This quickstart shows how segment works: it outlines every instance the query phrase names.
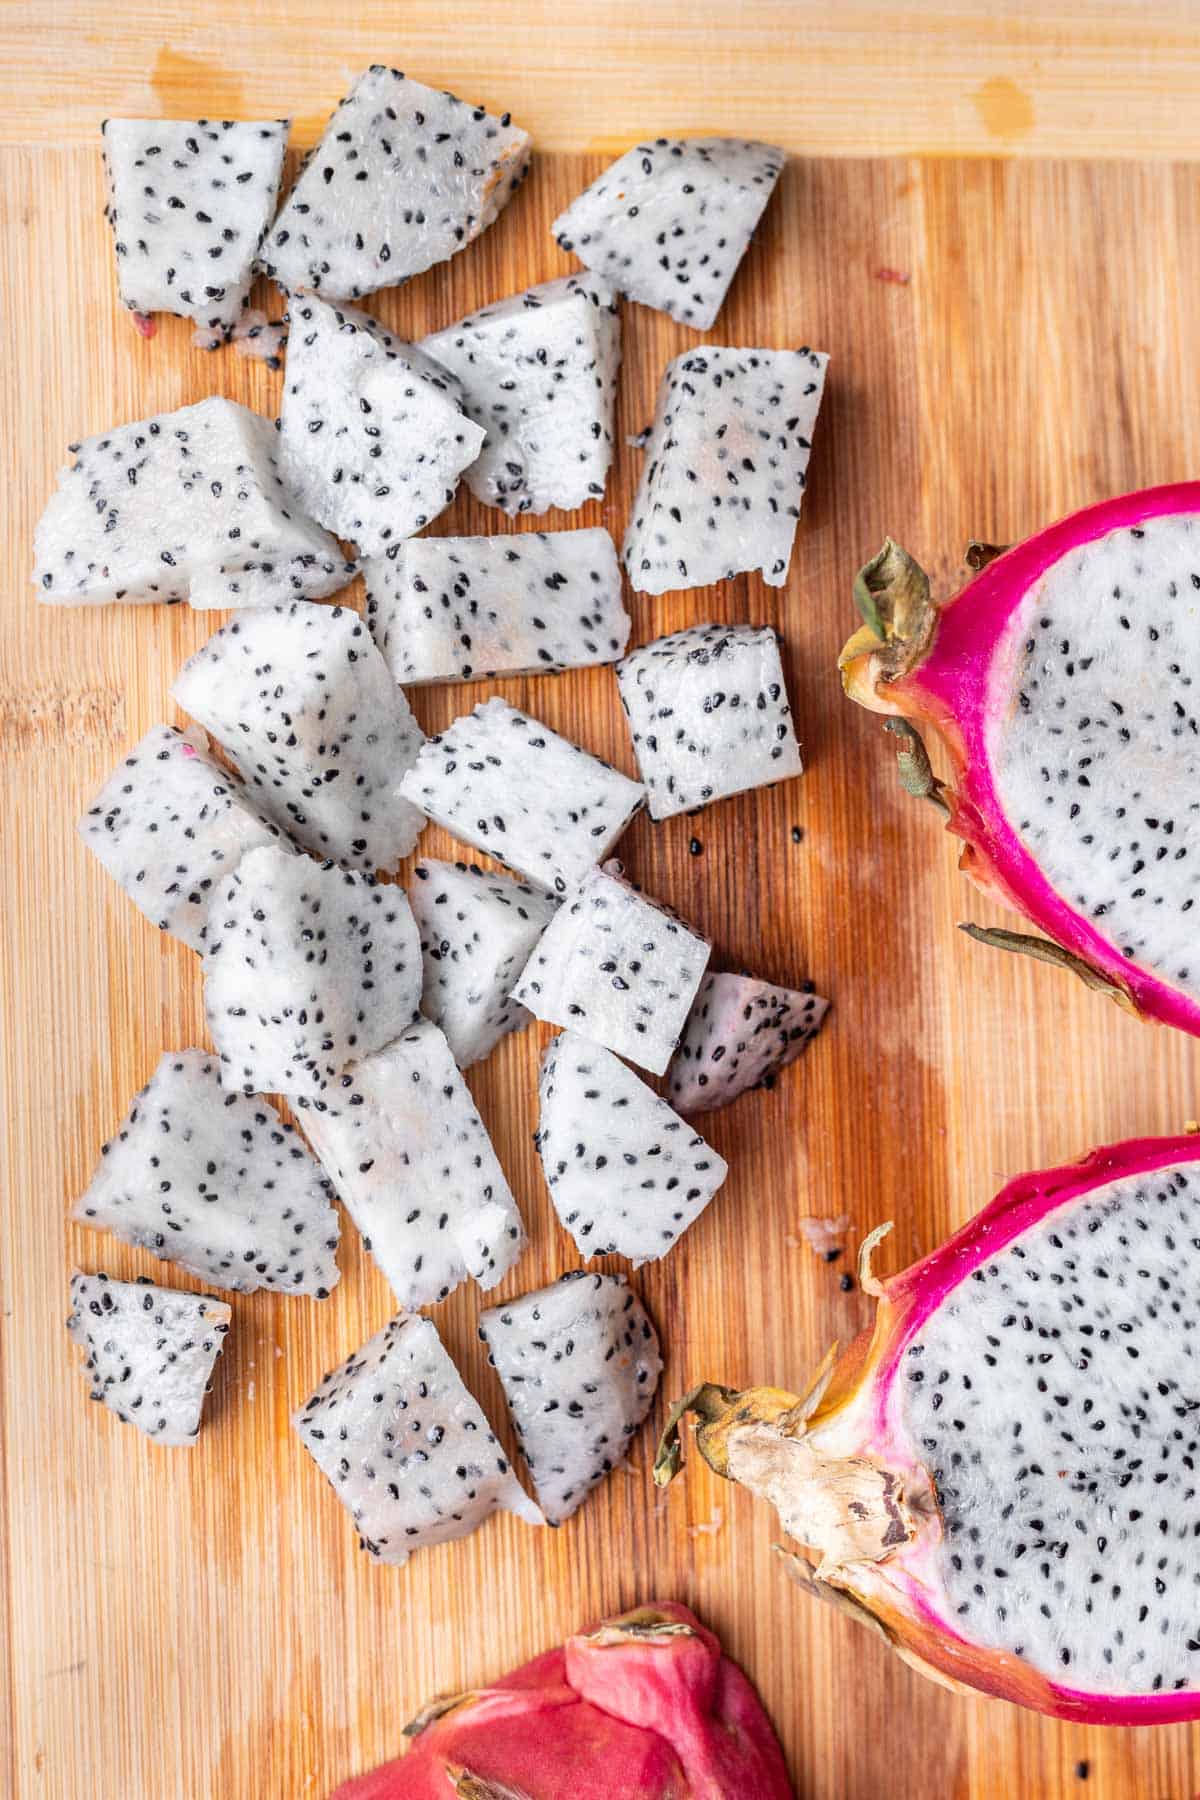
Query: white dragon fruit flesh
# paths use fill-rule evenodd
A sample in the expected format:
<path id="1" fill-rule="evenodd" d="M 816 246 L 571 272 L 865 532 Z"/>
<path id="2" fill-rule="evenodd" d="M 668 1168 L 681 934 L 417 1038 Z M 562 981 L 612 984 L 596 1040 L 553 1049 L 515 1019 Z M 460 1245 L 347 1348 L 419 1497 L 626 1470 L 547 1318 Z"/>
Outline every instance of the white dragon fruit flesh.
<path id="1" fill-rule="evenodd" d="M 505 1035 L 529 1023 L 530 1013 L 509 997 L 511 988 L 555 910 L 555 900 L 531 886 L 466 863 L 429 860 L 416 864 L 408 896 L 420 933 L 424 970 L 421 1011 L 442 1030 L 458 1067 L 464 1069 L 487 1057 Z"/>
<path id="2" fill-rule="evenodd" d="M 559 1217 L 584 1258 L 616 1252 L 637 1265 L 662 1257 L 703 1210 L 727 1177 L 727 1163 L 674 1110 L 612 1053 L 569 1031 L 553 1039 L 544 1056 L 539 1087 L 540 1115 L 536 1141 L 551 1199 Z"/>
<path id="3" fill-rule="evenodd" d="M 462 471 L 477 458 L 484 439 L 483 429 L 464 414 L 460 384 L 420 350 L 396 338 L 366 314 L 309 296 L 290 303 L 287 359 L 280 424 L 280 466 L 283 477 L 312 516 L 365 553 L 378 553 L 429 524 L 452 500 Z"/>
<path id="4" fill-rule="evenodd" d="M 657 1333 L 638 1296 L 629 1287 L 625 1275 L 572 1271 L 550 1286 L 481 1313 L 479 1331 L 504 1388 L 507 1403 L 546 1522 L 556 1526 L 569 1518 L 598 1483 L 625 1459 L 631 1442 L 652 1404 L 662 1367 Z"/>
<path id="5" fill-rule="evenodd" d="M 720 972 L 707 975 L 701 985 L 668 1072 L 668 1093 L 672 1104 L 687 1115 L 721 1108 L 749 1089 L 772 1085 L 778 1072 L 796 1059 L 820 1029 L 830 1003 L 810 990 L 790 990 L 747 974 Z"/>
<path id="6" fill-rule="evenodd" d="M 360 75 L 333 113 L 265 241 L 259 257 L 262 268 L 288 291 L 312 290 L 337 299 L 352 299 L 405 281 L 462 250 L 496 220 L 528 169 L 530 138 L 505 115 L 498 116 L 376 64 Z"/>
<path id="7" fill-rule="evenodd" d="M 821 399 L 828 357 L 818 351 L 726 348 L 706 344 L 669 361 L 660 385 L 655 416 L 645 440 L 646 458 L 622 548 L 625 566 L 634 589 L 652 594 L 707 585 L 758 569 L 769 586 L 785 584 L 805 485 L 813 431 Z"/>
<path id="8" fill-rule="evenodd" d="M 121 302 L 143 320 L 162 311 L 193 318 L 212 348 L 228 339 L 246 306 L 256 255 L 275 211 L 290 121 L 107 119 L 102 127 L 108 194 L 106 214 L 113 231 Z"/>
<path id="9" fill-rule="evenodd" d="M 600 527 L 565 531 L 486 537 L 422 537 L 396 545 L 386 556 L 365 560 L 367 616 L 378 645 L 399 683 L 467 681 L 494 675 L 537 674 L 616 661 L 626 646 L 632 623 L 623 606 L 621 572 L 611 535 Z"/>
<path id="10" fill-rule="evenodd" d="M 206 1018 L 221 1059 L 223 1085 L 249 1093 L 275 1092 L 299 1098 L 319 1094 L 350 1063 L 380 1048 L 413 1022 L 420 1001 L 421 965 L 418 932 L 403 890 L 376 884 L 371 877 L 271 847 L 250 852 L 212 904 L 204 965 Z"/>
<path id="11" fill-rule="evenodd" d="M 647 897 L 614 872 L 594 870 L 578 891 L 561 905 L 538 942 L 513 989 L 513 997 L 542 1020 L 570 1029 L 661 1075 L 665 1071 L 683 1029 L 710 955 L 710 944 L 663 905 Z"/>
<path id="12" fill-rule="evenodd" d="M 618 838 L 645 798 L 640 785 L 498 697 L 455 720 L 439 735 L 428 740 L 401 784 L 401 794 L 453 835 L 496 859 L 546 891 L 562 895 L 578 887 Z"/>
<path id="13" fill-rule="evenodd" d="M 658 309 L 696 330 L 708 330 L 714 323 L 730 285 L 786 161 L 785 151 L 763 143 L 721 138 L 657 139 L 640 144 L 623 154 L 553 222 L 552 230 L 560 246 L 630 299 Z"/>
<path id="14" fill-rule="evenodd" d="M 216 633 L 181 669 L 172 688 L 173 698 L 220 742 L 242 776 L 254 805 L 309 851 L 359 869 L 392 871 L 413 848 L 425 822 L 420 810 L 401 796 L 400 777 L 415 761 L 424 737 L 359 616 L 350 609 L 298 603 L 241 614 Z"/>
<path id="15" fill-rule="evenodd" d="M 660 638 L 630 653 L 617 667 L 617 680 L 652 818 L 658 820 L 698 809 L 718 799 L 798 775 L 803 771 L 781 664 L 778 633 L 769 626 L 703 624 Z"/>
<path id="16" fill-rule="evenodd" d="M 58 484 L 36 527 L 34 583 L 43 601 L 70 604 L 189 601 L 197 608 L 254 606 L 296 598 L 322 598 L 345 586 L 354 572 L 335 540 L 303 514 L 278 478 L 279 435 L 269 421 L 230 400 L 213 398 L 91 437 L 71 447 L 75 462 L 59 471 Z"/>
<path id="17" fill-rule="evenodd" d="M 230 874 L 248 850 L 279 840 L 277 828 L 259 814 L 240 783 L 207 754 L 207 738 L 196 729 L 186 734 L 168 725 L 154 726 L 118 765 L 76 825 L 83 841 L 153 925 L 170 932 L 196 951 L 203 951 L 209 907 L 220 880 Z"/>
<path id="18" fill-rule="evenodd" d="M 219 1059 L 200 1049 L 164 1053 L 149 1083 L 136 1095 L 128 1115 L 103 1152 L 90 1184 L 71 1212 L 75 1222 L 109 1232 L 221 1288 L 244 1293 L 263 1289 L 324 1299 L 337 1283 L 338 1220 L 323 1173 L 292 1126 L 286 1125 L 266 1099 L 221 1089 Z"/>
<path id="19" fill-rule="evenodd" d="M 381 1564 L 404 1565 L 413 1551 L 470 1534 L 499 1508 L 512 1512 L 532 1526 L 543 1524 L 542 1514 L 518 1481 L 483 1412 L 462 1381 L 432 1322 L 419 1315 L 400 1315 L 327 1376 L 292 1419 L 299 1436 L 354 1521 L 362 1548 Z"/>
<path id="20" fill-rule="evenodd" d="M 526 1243 L 522 1220 L 486 1130 L 440 1029 L 423 1018 L 381 1049 L 350 1066 L 317 1101 L 303 1100 L 307 1135 L 402 1309 L 412 1309 L 444 1299 L 469 1276 L 484 1290 L 495 1285 L 519 1257 Z"/>
<path id="21" fill-rule="evenodd" d="M 158 1444 L 174 1447 L 192 1446 L 199 1432 L 202 1411 L 217 1356 L 223 1350 L 231 1316 L 229 1305 L 205 1296 L 159 1287 L 140 1277 L 136 1282 L 119 1282 L 102 1273 L 91 1275 L 75 1272 L 70 1289 L 72 1308 L 66 1331 L 85 1356 L 80 1372 L 91 1384 L 91 1399 L 104 1403 L 122 1422 L 132 1423 Z"/>
<path id="22" fill-rule="evenodd" d="M 421 346 L 462 381 L 467 412 L 487 431 L 486 445 L 464 477 L 476 498 L 513 516 L 556 508 L 573 509 L 602 498 L 613 451 L 613 410 L 621 349 L 619 312 L 613 290 L 596 279 L 573 276 L 555 280 L 495 303 L 424 339 Z"/>

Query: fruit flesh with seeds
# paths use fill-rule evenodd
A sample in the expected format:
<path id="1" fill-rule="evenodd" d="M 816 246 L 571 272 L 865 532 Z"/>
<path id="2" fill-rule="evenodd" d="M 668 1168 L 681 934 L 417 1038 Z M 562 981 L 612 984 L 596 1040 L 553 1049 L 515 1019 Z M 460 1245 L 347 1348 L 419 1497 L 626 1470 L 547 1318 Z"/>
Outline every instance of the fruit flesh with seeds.
<path id="1" fill-rule="evenodd" d="M 668 1071 L 668 1092 L 671 1104 L 687 1115 L 722 1108 L 751 1088 L 772 1084 L 777 1073 L 797 1058 L 820 1029 L 830 1004 L 813 992 L 787 989 L 746 974 L 719 972 L 704 977 Z"/>
<path id="2" fill-rule="evenodd" d="M 1196 1208 L 1200 1179 L 1197 1139 L 1184 1137 L 1130 1141 L 1095 1151 L 1081 1162 L 1020 1177 L 939 1249 L 898 1276 L 878 1282 L 864 1267 L 864 1287 L 879 1298 L 875 1326 L 838 1361 L 833 1351 L 806 1394 L 704 1385 L 679 1402 L 660 1447 L 655 1479 L 668 1482 L 680 1467 L 679 1420 L 689 1410 L 699 1416 L 696 1443 L 712 1467 L 770 1501 L 803 1553 L 790 1564 L 797 1578 L 876 1626 L 907 1661 L 949 1685 L 971 1688 L 1066 1718 L 1123 1725 L 1200 1717 L 1200 1641 L 1192 1618 L 1200 1571 L 1193 1470 L 1200 1445 L 1193 1423 Z"/>
<path id="3" fill-rule="evenodd" d="M 936 801 L 964 845 L 959 866 L 984 892 L 1023 914 L 1045 937 L 971 932 L 1063 965 L 1139 1014 L 1200 1035 L 1200 958 L 1195 953 L 1195 903 L 1200 893 L 1200 717 L 1191 690 L 1200 668 L 1200 482 L 1126 494 L 1068 517 L 1000 555 L 983 546 L 984 567 L 952 600 L 935 604 L 923 571 L 891 541 L 860 573 L 855 595 L 867 621 L 841 652 L 842 677 L 849 697 L 886 716 L 899 735 L 901 776 L 906 788 Z M 928 729 L 942 742 L 953 772 L 946 783 L 934 777 L 918 733 Z"/>
<path id="4" fill-rule="evenodd" d="M 91 1383 L 91 1399 L 102 1403 L 124 1423 L 132 1423 L 154 1442 L 168 1447 L 190 1447 L 198 1436 L 205 1396 L 210 1389 L 215 1359 L 223 1350 L 231 1316 L 230 1306 L 209 1297 L 156 1286 L 143 1278 L 133 1282 L 116 1281 L 103 1272 L 91 1276 L 76 1271 L 71 1282 L 72 1311 L 66 1323 L 69 1336 L 85 1355 L 79 1372 Z"/>

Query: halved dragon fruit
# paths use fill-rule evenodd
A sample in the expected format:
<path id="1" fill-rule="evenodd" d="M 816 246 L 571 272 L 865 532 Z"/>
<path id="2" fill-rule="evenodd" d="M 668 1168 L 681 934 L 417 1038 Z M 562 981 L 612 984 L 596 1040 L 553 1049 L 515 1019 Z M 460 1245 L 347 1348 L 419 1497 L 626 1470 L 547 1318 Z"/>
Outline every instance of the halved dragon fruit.
<path id="1" fill-rule="evenodd" d="M 630 299 L 661 310 L 701 332 L 711 328 L 786 161 L 785 151 L 763 143 L 721 138 L 657 139 L 639 144 L 622 155 L 555 220 L 551 228 L 560 246 Z"/>
<path id="2" fill-rule="evenodd" d="M 432 1322 L 418 1314 L 397 1317 L 324 1379 L 292 1420 L 298 1434 L 353 1519 L 363 1549 L 382 1564 L 404 1565 L 413 1551 L 467 1535 L 499 1509 L 509 1510 L 531 1525 L 543 1524 L 541 1513 L 522 1488 L 478 1404 L 465 1387 Z"/>
<path id="3" fill-rule="evenodd" d="M 521 1217 L 484 1125 L 439 1028 L 422 1018 L 384 1047 L 350 1066 L 317 1102 L 304 1101 L 306 1130 L 321 1160 L 402 1309 L 413 1309 L 445 1298 L 469 1276 L 484 1290 L 492 1288 L 516 1261 L 527 1243 Z"/>
<path id="4" fill-rule="evenodd" d="M 255 606 L 297 597 L 322 598 L 342 588 L 354 573 L 334 539 L 301 512 L 278 478 L 278 433 L 269 421 L 232 401 L 214 398 L 91 437 L 71 447 L 75 462 L 59 471 L 57 491 L 45 508 L 36 529 L 34 582 L 43 601 L 70 604 L 191 601 L 194 607 Z"/>
<path id="5" fill-rule="evenodd" d="M 783 675 L 777 632 L 771 627 L 706 624 L 668 635 L 635 650 L 617 666 L 617 680 L 652 818 L 659 820 L 702 807 L 713 801 L 801 774 L 802 764 Z"/>
<path id="6" fill-rule="evenodd" d="M 246 782 L 253 804 L 305 848 L 358 869 L 392 871 L 412 849 L 425 823 L 421 811 L 400 795 L 400 776 L 414 764 L 425 738 L 359 616 L 350 609 L 297 603 L 241 615 L 213 635 L 178 673 L 172 696 L 220 741 Z"/>
<path id="7" fill-rule="evenodd" d="M 324 1176 L 299 1137 L 264 1098 L 221 1089 L 218 1059 L 201 1049 L 164 1053 L 149 1083 L 138 1093 L 123 1124 L 107 1144 L 89 1186 L 72 1210 L 73 1221 L 113 1234 L 221 1288 L 249 1293 L 260 1288 L 324 1299 L 337 1283 L 338 1221 Z"/>
<path id="8" fill-rule="evenodd" d="M 555 1526 L 569 1518 L 598 1483 L 625 1459 L 631 1441 L 652 1405 L 662 1367 L 657 1333 L 642 1304 L 623 1275 L 571 1271 L 555 1283 L 480 1314 L 479 1331 L 503 1385 L 509 1409 L 545 1520 Z"/>
<path id="9" fill-rule="evenodd" d="M 544 512 L 553 505 L 570 510 L 602 497 L 613 451 L 613 413 L 620 356 L 620 320 L 615 296 L 605 282 L 571 275 L 502 300 L 423 340 L 422 347 L 462 381 L 467 411 L 486 431 L 488 441 L 464 477 L 477 499 L 513 515 Z"/>
<path id="10" fill-rule="evenodd" d="M 793 991 L 744 973 L 711 973 L 704 977 L 668 1072 L 668 1094 L 673 1105 L 686 1115 L 719 1109 L 752 1088 L 772 1085 L 777 1074 L 800 1055 L 822 1026 L 830 1003 L 810 990 Z"/>
<path id="11" fill-rule="evenodd" d="M 833 1351 L 802 1398 L 768 1387 L 742 1393 L 706 1383 L 674 1408 L 655 1474 L 667 1482 L 680 1466 L 679 1419 L 690 1410 L 700 1419 L 696 1442 L 710 1465 L 770 1500 L 805 1555 L 792 1559 L 796 1577 L 874 1620 L 907 1661 L 945 1685 L 974 1688 L 1058 1716 L 1109 1724 L 1141 1724 L 1200 1717 L 1200 1649 L 1192 1599 L 1200 1579 L 1194 1472 L 1200 1444 L 1195 1418 L 1196 1221 L 1200 1171 L 1197 1140 L 1189 1136 L 1118 1143 L 1071 1165 L 1020 1177 L 942 1246 L 898 1276 L 878 1282 L 869 1271 L 876 1231 L 863 1245 L 862 1285 L 880 1299 L 874 1328 L 838 1361 Z"/>
<path id="12" fill-rule="evenodd" d="M 223 1085 L 247 1093 L 275 1092 L 300 1098 L 322 1093 L 346 1065 L 379 1049 L 412 1023 L 420 1001 L 421 969 L 418 933 L 404 891 L 328 863 L 320 865 L 275 846 L 248 853 L 211 908 L 204 969 L 206 1021 L 221 1058 Z"/>
<path id="13" fill-rule="evenodd" d="M 711 945 L 662 904 L 650 899 L 615 873 L 595 869 L 573 897 L 564 902 L 548 925 L 512 991 L 512 996 L 542 1020 L 571 1029 L 655 1072 L 664 1074 L 684 1026 L 710 956 Z"/>
<path id="14" fill-rule="evenodd" d="M 445 92 L 434 90 L 394 69 L 375 64 L 358 78 L 335 110 L 263 246 L 259 259 L 265 271 L 289 291 L 313 290 L 335 299 L 351 299 L 403 282 L 462 250 L 496 220 L 528 169 L 531 139 L 504 114 L 498 118 Z"/>
<path id="15" fill-rule="evenodd" d="M 421 936 L 424 977 L 421 1003 L 423 1014 L 442 1030 L 460 1070 L 486 1058 L 505 1035 L 528 1024 L 531 1014 L 511 998 L 509 992 L 555 909 L 556 901 L 530 886 L 462 862 L 452 864 L 431 860 L 417 863 L 408 896 Z"/>
<path id="16" fill-rule="evenodd" d="M 562 895 L 579 886 L 620 835 L 645 798 L 640 785 L 496 696 L 427 741 L 399 787 L 402 795 L 454 836 L 495 858 L 545 891 Z"/>
<path id="17" fill-rule="evenodd" d="M 584 1258 L 615 1252 L 631 1259 L 635 1266 L 661 1257 L 704 1209 L 729 1172 L 726 1162 L 674 1110 L 613 1054 L 573 1033 L 565 1031 L 552 1041 L 544 1057 L 539 1087 L 540 1115 L 536 1141 L 553 1205 Z"/>
<path id="18" fill-rule="evenodd" d="M 232 1311 L 228 1305 L 206 1296 L 158 1287 L 143 1278 L 133 1282 L 115 1281 L 103 1272 L 93 1276 L 75 1272 L 70 1289 L 72 1311 L 67 1321 L 68 1334 L 86 1355 L 80 1371 L 91 1383 L 91 1399 L 101 1402 L 123 1422 L 134 1424 L 155 1442 L 172 1447 L 192 1446 L 199 1432 L 204 1399 L 211 1386 L 213 1366 L 224 1346 Z"/>
<path id="19" fill-rule="evenodd" d="M 634 589 L 654 594 L 706 585 L 759 569 L 768 585 L 782 586 L 786 581 L 828 357 L 810 349 L 776 351 L 704 346 L 669 361 L 661 382 L 654 421 L 645 437 L 646 458 L 623 545 L 624 563 Z"/>
<path id="20" fill-rule="evenodd" d="M 1067 967 L 1138 1014 L 1200 1035 L 1200 957 L 1191 913 L 1200 893 L 1200 718 L 1191 686 L 1200 670 L 1200 482 L 1136 492 L 1083 510 L 1000 555 L 991 546 L 972 545 L 967 559 L 982 570 L 952 601 L 937 605 L 922 570 L 890 540 L 859 576 L 855 595 L 868 623 L 847 644 L 840 659 L 847 693 L 871 710 L 892 714 L 904 786 L 935 801 L 964 845 L 959 865 L 984 891 L 1025 915 L 1046 938 L 965 927 L 972 936 Z M 913 721 L 942 738 L 953 770 L 952 786 L 935 779 Z"/>
<path id="21" fill-rule="evenodd" d="M 417 348 L 394 337 L 368 315 L 309 296 L 290 304 L 287 363 L 280 424 L 280 466 L 284 479 L 315 518 L 365 553 L 377 553 L 429 524 L 452 501 L 461 473 L 480 453 L 485 433 L 463 410 L 460 383 Z"/>
<path id="22" fill-rule="evenodd" d="M 193 318 L 212 348 L 228 338 L 246 306 L 256 255 L 276 207 L 290 120 L 254 121 L 107 119 L 102 126 L 108 193 L 106 215 L 113 230 L 121 301 L 142 320 L 162 311 Z"/>
<path id="23" fill-rule="evenodd" d="M 377 642 L 399 683 L 466 681 L 490 675 L 535 674 L 612 662 L 624 651 L 632 624 L 623 606 L 620 568 L 612 538 L 605 529 L 587 529 L 490 537 L 431 537 L 412 539 L 363 564 L 367 587 L 367 616 Z"/>

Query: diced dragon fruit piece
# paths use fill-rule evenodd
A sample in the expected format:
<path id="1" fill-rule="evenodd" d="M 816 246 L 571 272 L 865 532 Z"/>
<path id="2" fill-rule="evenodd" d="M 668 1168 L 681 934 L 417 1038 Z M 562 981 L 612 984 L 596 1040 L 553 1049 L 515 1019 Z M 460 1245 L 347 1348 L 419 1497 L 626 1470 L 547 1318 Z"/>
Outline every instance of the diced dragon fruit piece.
<path id="1" fill-rule="evenodd" d="M 528 170 L 530 138 L 505 115 L 498 117 L 381 65 L 373 65 L 357 79 L 335 110 L 259 253 L 261 266 L 288 291 L 310 290 L 334 299 L 354 299 L 381 288 L 397 285 L 456 254 L 494 222 Z"/>
<path id="2" fill-rule="evenodd" d="M 772 1084 L 777 1073 L 797 1058 L 819 1031 L 830 1003 L 812 992 L 790 990 L 749 975 L 721 972 L 707 975 L 700 988 L 667 1075 L 670 1103 L 687 1115 L 719 1109 L 751 1088 Z"/>
<path id="3" fill-rule="evenodd" d="M 461 717 L 425 745 L 401 784 L 401 794 L 456 837 L 495 858 L 544 890 L 562 895 L 577 887 L 613 845 L 644 800 L 641 786 L 500 698 L 493 698 Z"/>
<path id="4" fill-rule="evenodd" d="M 91 1276 L 77 1272 L 70 1283 L 72 1311 L 67 1321 L 68 1334 L 86 1355 L 80 1371 L 91 1384 L 91 1398 L 106 1405 L 122 1422 L 134 1424 L 155 1442 L 172 1447 L 191 1446 L 199 1433 L 202 1409 L 216 1359 L 223 1349 L 231 1315 L 229 1305 L 205 1296 L 159 1287 L 142 1278 L 132 1283 L 117 1281 L 102 1273 Z"/>
<path id="5" fill-rule="evenodd" d="M 385 556 L 366 560 L 367 616 L 377 642 L 398 683 L 467 681 L 494 675 L 536 674 L 613 662 L 623 653 L 632 624 L 623 606 L 621 573 L 615 546 L 606 529 L 586 529 L 489 537 L 422 537 L 403 542 Z"/>
<path id="6" fill-rule="evenodd" d="M 623 547 L 624 564 L 635 590 L 654 594 L 715 583 L 757 569 L 769 585 L 782 586 L 786 580 L 828 357 L 812 350 L 780 351 L 702 346 L 669 361 L 660 385 L 655 418 L 645 441 L 645 461 Z"/>

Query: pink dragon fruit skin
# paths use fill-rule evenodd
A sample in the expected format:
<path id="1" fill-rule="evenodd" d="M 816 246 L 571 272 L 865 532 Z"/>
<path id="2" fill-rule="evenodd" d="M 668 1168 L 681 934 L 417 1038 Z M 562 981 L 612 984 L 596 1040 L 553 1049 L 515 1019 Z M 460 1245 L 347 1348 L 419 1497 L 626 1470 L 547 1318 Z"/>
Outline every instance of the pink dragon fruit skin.
<path id="1" fill-rule="evenodd" d="M 721 1651 L 719 1642 L 681 1603 L 661 1602 L 642 1606 L 569 1639 L 562 1648 L 546 1653 L 485 1688 L 430 1705 L 406 1730 L 414 1742 L 407 1755 L 337 1789 L 331 1800 L 452 1800 L 455 1794 L 486 1800 L 748 1800 L 791 1800 L 793 1792 L 774 1731 L 749 1679 Z"/>

